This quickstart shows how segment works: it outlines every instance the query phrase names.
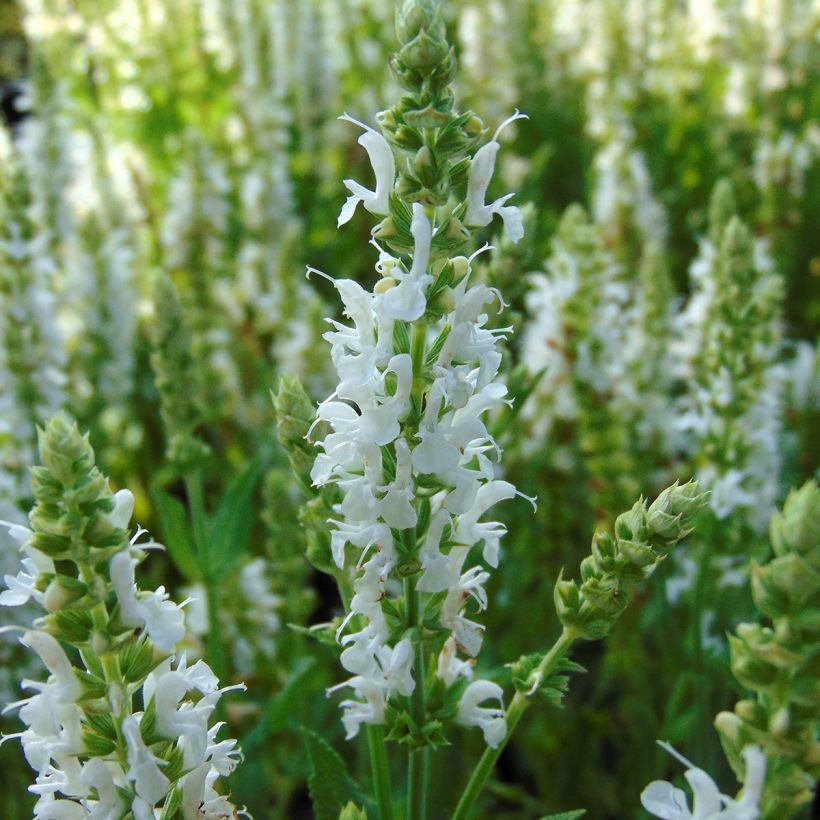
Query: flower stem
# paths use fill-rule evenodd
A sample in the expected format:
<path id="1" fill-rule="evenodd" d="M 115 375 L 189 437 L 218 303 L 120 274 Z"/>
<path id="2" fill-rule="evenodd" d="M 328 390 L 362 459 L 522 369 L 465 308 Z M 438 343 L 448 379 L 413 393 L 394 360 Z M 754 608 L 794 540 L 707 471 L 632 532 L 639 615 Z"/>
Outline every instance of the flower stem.
<path id="1" fill-rule="evenodd" d="M 421 320 L 413 323 L 411 336 L 412 380 L 412 397 L 417 406 L 418 412 L 422 413 L 421 400 L 425 385 L 424 372 L 424 364 L 427 335 L 427 323 Z"/>
<path id="2" fill-rule="evenodd" d="M 503 741 L 495 749 L 487 748 L 476 766 L 450 820 L 467 820 L 497 761 L 511 737 L 524 712 L 531 702 L 531 698 L 523 692 L 517 691 L 507 711 L 507 733 Z M 550 675 L 578 635 L 572 630 L 565 628 L 562 633 L 542 660 L 535 674 L 542 680 Z"/>
<path id="3" fill-rule="evenodd" d="M 426 718 L 424 683 L 425 679 L 424 668 L 424 649 L 420 626 L 420 617 L 419 594 L 415 589 L 415 577 L 404 578 L 404 587 L 406 606 L 406 621 L 410 629 L 419 628 L 414 641 L 415 655 L 413 670 L 415 685 L 411 698 L 411 716 L 417 728 L 423 727 Z M 426 798 L 428 774 L 428 755 L 426 749 L 415 749 L 411 748 L 409 752 L 407 790 L 407 820 L 426 820 Z"/>
<path id="4" fill-rule="evenodd" d="M 382 725 L 368 725 L 367 732 L 375 794 L 379 810 L 379 820 L 392 820 L 393 816 L 392 807 L 392 792 L 389 767 L 385 744 L 384 731 Z"/>

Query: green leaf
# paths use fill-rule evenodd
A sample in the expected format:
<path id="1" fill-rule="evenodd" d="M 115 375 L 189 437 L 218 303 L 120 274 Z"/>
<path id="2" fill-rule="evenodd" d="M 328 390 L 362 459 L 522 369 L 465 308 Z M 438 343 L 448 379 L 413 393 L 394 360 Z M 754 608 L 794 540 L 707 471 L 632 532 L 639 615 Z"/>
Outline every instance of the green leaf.
<path id="1" fill-rule="evenodd" d="M 586 809 L 579 809 L 540 817 L 539 820 L 574 820 L 586 814 Z"/>
<path id="2" fill-rule="evenodd" d="M 189 528 L 186 510 L 183 504 L 157 485 L 151 488 L 151 495 L 159 521 L 162 540 L 174 564 L 187 580 L 195 582 L 202 580 L 202 573 L 193 546 L 192 534 Z"/>
<path id="3" fill-rule="evenodd" d="M 307 781 L 316 820 L 337 820 L 341 812 L 350 801 L 360 804 L 363 802 L 358 789 L 348 774 L 345 762 L 341 757 L 327 742 L 306 727 L 302 729 L 310 762 L 311 771 Z"/>
<path id="4" fill-rule="evenodd" d="M 261 459 L 257 458 L 230 484 L 210 525 L 206 553 L 208 557 L 208 565 L 205 569 L 211 579 L 217 580 L 246 552 L 251 535 L 253 518 L 251 509 L 254 492 L 263 472 L 263 464 Z"/>

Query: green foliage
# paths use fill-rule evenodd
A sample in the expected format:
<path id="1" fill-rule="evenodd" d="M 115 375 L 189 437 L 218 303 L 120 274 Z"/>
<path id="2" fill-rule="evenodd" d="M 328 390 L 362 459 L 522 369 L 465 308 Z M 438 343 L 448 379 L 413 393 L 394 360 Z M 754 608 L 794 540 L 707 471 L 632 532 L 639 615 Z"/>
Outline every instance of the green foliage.
<path id="1" fill-rule="evenodd" d="M 349 802 L 361 802 L 358 790 L 348 773 L 346 765 L 338 753 L 324 740 L 309 729 L 303 728 L 303 735 L 310 763 L 310 774 L 308 778 L 308 784 L 315 817 L 319 820 L 336 820 Z"/>

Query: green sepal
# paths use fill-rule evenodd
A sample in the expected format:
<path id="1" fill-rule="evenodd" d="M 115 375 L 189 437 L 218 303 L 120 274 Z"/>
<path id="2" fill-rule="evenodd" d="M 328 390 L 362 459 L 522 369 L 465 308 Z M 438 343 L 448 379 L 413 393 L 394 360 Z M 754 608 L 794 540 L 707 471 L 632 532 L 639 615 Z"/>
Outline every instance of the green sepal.
<path id="1" fill-rule="evenodd" d="M 89 609 L 65 609 L 53 613 L 47 617 L 48 631 L 60 640 L 75 646 L 83 645 L 88 643 L 93 629 L 93 619 Z"/>
<path id="2" fill-rule="evenodd" d="M 185 773 L 184 760 L 184 750 L 179 746 L 173 746 L 169 757 L 165 758 L 168 762 L 166 766 L 162 767 L 163 774 L 173 783 L 177 781 Z"/>
<path id="3" fill-rule="evenodd" d="M 176 820 L 180 815 L 182 804 L 182 788 L 174 788 L 167 797 L 160 816 L 160 820 Z"/>
<path id="4" fill-rule="evenodd" d="M 85 712 L 82 734 L 83 744 L 88 754 L 94 757 L 101 757 L 109 755 L 116 751 L 118 743 L 115 725 L 111 713 L 101 713 Z"/>
<path id="5" fill-rule="evenodd" d="M 335 634 L 335 630 L 328 625 L 322 624 L 311 627 L 307 627 L 298 624 L 290 623 L 286 625 L 293 631 L 311 638 L 322 644 L 336 648 L 338 645 Z"/>
<path id="6" fill-rule="evenodd" d="M 394 324 L 393 331 L 393 350 L 394 354 L 410 353 L 411 346 L 410 337 L 408 331 L 408 323 L 398 319 Z"/>
<path id="7" fill-rule="evenodd" d="M 444 734 L 442 721 L 436 720 L 429 720 L 420 728 L 408 711 L 388 707 L 386 714 L 390 729 L 386 736 L 386 740 L 409 746 L 416 749 L 435 748 L 450 744 Z"/>
<path id="8" fill-rule="evenodd" d="M 124 678 L 129 683 L 140 683 L 162 662 L 162 655 L 155 656 L 153 645 L 145 636 L 135 641 L 128 643 L 120 654 L 120 668 Z"/>
<path id="9" fill-rule="evenodd" d="M 400 637 L 406 630 L 407 626 L 405 616 L 404 597 L 392 598 L 385 597 L 381 602 L 381 608 L 392 637 L 393 636 Z"/>

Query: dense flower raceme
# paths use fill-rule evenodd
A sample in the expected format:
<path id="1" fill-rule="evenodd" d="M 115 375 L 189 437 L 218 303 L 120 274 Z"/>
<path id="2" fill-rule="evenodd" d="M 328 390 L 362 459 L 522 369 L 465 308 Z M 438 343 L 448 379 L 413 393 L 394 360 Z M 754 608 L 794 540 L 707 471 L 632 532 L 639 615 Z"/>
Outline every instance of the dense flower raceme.
<path id="1" fill-rule="evenodd" d="M 394 579 L 409 579 L 405 595 L 420 596 L 426 624 L 431 619 L 443 639 L 436 675 L 447 689 L 459 682 L 462 690 L 454 719 L 463 725 L 481 727 L 488 744 L 497 745 L 504 736 L 503 708 L 483 706 L 488 700 L 501 704 L 501 688 L 488 681 L 472 681 L 472 663 L 458 658 L 457 650 L 474 658 L 481 648 L 483 627 L 469 618 L 467 607 L 471 603 L 480 611 L 488 605 L 484 586 L 490 576 L 482 564 L 473 564 L 470 548 L 482 542 L 484 563 L 492 569 L 499 564 L 499 542 L 506 530 L 500 523 L 478 521 L 495 503 L 516 496 L 514 485 L 494 477 L 500 451 L 486 427 L 485 417 L 504 403 L 506 388 L 496 380 L 501 359 L 496 343 L 508 330 L 486 328 L 489 307 L 502 301 L 499 293 L 483 285 L 470 283 L 471 258 L 437 259 L 435 209 L 414 201 L 410 226 L 413 243 L 412 263 L 407 265 L 381 248 L 376 270 L 383 276 L 371 293 L 350 279 L 333 280 L 352 326 L 332 321 L 333 329 L 325 334 L 340 383 L 319 408 L 316 420 L 330 425 L 311 473 L 314 486 L 337 485 L 342 500 L 333 511 L 331 545 L 333 560 L 341 571 L 352 556 L 356 574 L 347 617 L 337 634 L 344 647 L 341 663 L 353 676 L 338 688 L 351 688 L 356 697 L 342 702 L 348 738 L 355 736 L 361 724 L 385 724 L 387 703 L 395 696 L 409 697 L 419 684 L 410 622 L 396 629 L 389 614 L 395 610 Z M 487 206 L 484 201 L 498 149 L 497 134 L 472 159 L 464 222 L 484 226 L 498 212 L 514 241 L 521 237 L 521 214 L 503 198 Z M 369 154 L 378 181 L 373 192 L 350 180 L 344 182 L 351 192 L 338 223 L 350 220 L 359 201 L 373 214 L 388 215 L 396 170 L 392 148 L 381 134 L 367 127 L 360 141 Z"/>
<path id="2" fill-rule="evenodd" d="M 766 756 L 758 746 L 747 746 L 743 751 L 746 774 L 741 796 L 735 800 L 723 795 L 711 777 L 704 771 L 683 758 L 669 745 L 660 744 L 687 766 L 685 777 L 692 790 L 694 798 L 693 807 L 689 809 L 685 793 L 667 781 L 654 781 L 641 793 L 641 802 L 644 808 L 654 816 L 668 820 L 755 820 L 760 816 L 760 802 L 766 770 Z"/>
<path id="3" fill-rule="evenodd" d="M 39 657 L 50 674 L 45 681 L 28 680 L 22 685 L 34 694 L 5 708 L 17 710 L 26 727 L 19 736 L 27 760 L 38 776 L 30 790 L 39 797 L 33 813 L 38 820 L 121 817 L 129 808 L 136 820 L 159 816 L 217 820 L 236 816 L 236 809 L 213 788 L 216 780 L 232 771 L 241 756 L 234 740 L 216 740 L 222 723 L 209 724 L 218 700 L 226 690 L 202 660 L 189 666 L 184 655 L 175 656 L 175 646 L 185 635 L 183 611 L 162 588 L 143 593 L 135 584 L 135 568 L 155 542 L 139 540 L 145 533 L 140 528 L 130 541 L 127 536 L 135 500 L 128 489 L 113 494 L 94 462 L 94 454 L 86 438 L 59 416 L 39 435 L 42 466 L 32 469 L 36 505 L 30 514 L 30 528 L 10 525 L 10 533 L 26 557 L 16 577 L 6 576 L 7 589 L 0 594 L 0 605 L 17 607 L 32 599 L 47 611 L 19 639 Z M 69 563 L 75 564 L 77 575 L 64 574 Z"/>

